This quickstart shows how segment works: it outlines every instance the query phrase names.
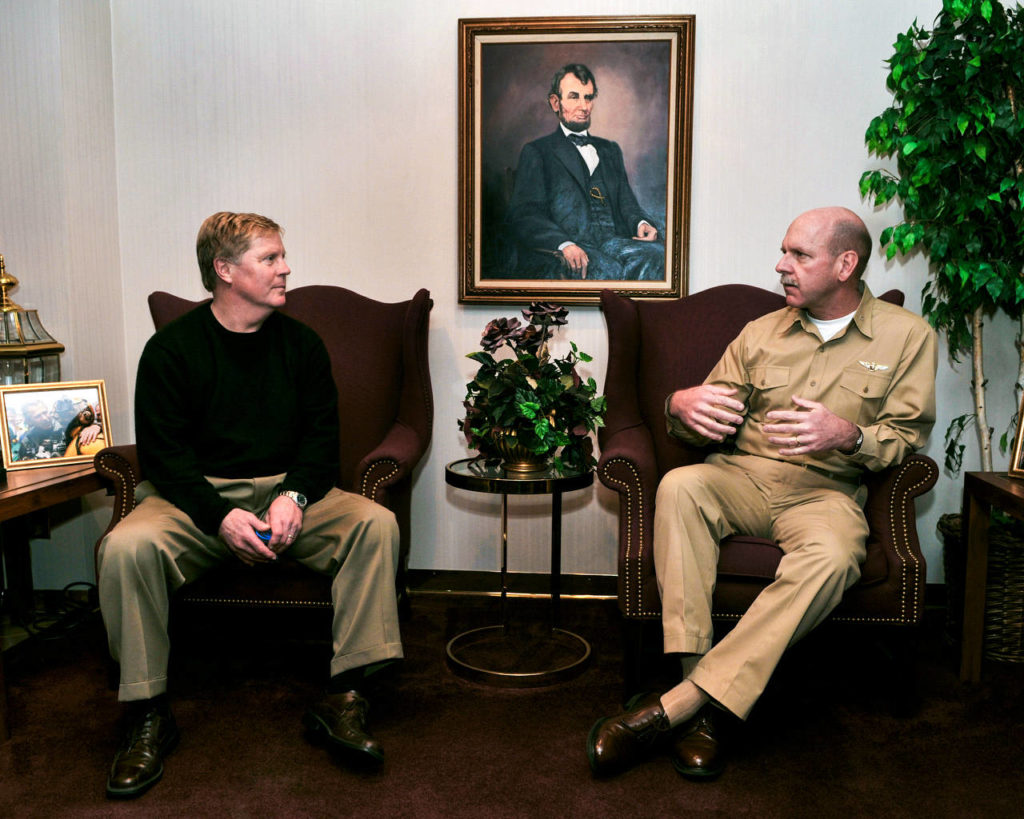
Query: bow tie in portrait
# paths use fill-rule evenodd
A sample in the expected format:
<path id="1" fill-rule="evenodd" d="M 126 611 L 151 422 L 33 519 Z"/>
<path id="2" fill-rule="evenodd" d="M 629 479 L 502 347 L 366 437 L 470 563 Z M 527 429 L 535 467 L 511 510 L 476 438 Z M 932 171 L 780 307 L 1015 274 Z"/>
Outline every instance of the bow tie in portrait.
<path id="1" fill-rule="evenodd" d="M 567 135 L 569 140 L 573 142 L 574 145 L 579 146 L 589 145 L 592 144 L 592 140 L 589 136 L 572 133 Z"/>

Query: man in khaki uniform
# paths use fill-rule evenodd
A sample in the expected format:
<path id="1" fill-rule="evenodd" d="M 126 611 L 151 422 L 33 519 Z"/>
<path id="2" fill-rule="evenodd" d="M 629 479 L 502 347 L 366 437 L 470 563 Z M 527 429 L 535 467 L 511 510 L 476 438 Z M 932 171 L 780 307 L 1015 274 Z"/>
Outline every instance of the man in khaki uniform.
<path id="1" fill-rule="evenodd" d="M 788 306 L 746 325 L 702 385 L 672 393 L 665 402 L 669 432 L 694 444 L 724 443 L 705 463 L 672 470 L 663 477 L 656 500 L 654 555 L 663 606 L 664 651 L 681 654 L 684 681 L 663 695 L 638 696 L 621 715 L 597 721 L 589 735 L 587 751 L 595 774 L 615 773 L 641 760 L 670 728 L 676 728 L 672 752 L 675 769 L 689 778 L 708 778 L 721 772 L 724 759 L 714 722 L 715 705 L 745 720 L 786 648 L 819 624 L 859 578 L 868 528 L 862 510 L 866 492 L 859 480 L 862 469 L 884 470 L 924 444 L 935 420 L 936 337 L 928 323 L 902 308 L 876 300 L 861 279 L 872 243 L 862 220 L 845 208 L 825 208 L 801 214 L 787 230 L 777 267 Z M 721 538 L 737 532 L 775 539 L 784 553 L 773 583 L 765 588 L 730 633 L 712 648 L 711 602 Z"/>

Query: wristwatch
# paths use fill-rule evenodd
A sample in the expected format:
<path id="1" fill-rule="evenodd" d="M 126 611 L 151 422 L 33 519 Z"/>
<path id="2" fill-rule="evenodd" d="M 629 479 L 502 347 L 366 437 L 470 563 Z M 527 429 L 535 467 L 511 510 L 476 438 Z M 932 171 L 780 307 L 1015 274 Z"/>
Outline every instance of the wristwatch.
<path id="1" fill-rule="evenodd" d="M 306 496 L 296 491 L 290 490 L 279 492 L 279 497 L 282 496 L 287 497 L 291 500 L 298 506 L 300 510 L 304 510 L 306 507 L 308 502 Z"/>

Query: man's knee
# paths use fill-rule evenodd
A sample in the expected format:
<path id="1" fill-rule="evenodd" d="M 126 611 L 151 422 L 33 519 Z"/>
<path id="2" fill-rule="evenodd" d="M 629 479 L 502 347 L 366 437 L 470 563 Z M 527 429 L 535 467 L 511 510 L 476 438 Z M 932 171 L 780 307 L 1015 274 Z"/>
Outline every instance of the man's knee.
<path id="1" fill-rule="evenodd" d="M 864 550 L 862 546 L 840 538 L 825 538 L 820 541 L 808 544 L 786 555 L 780 563 L 777 577 L 785 576 L 791 567 L 801 576 L 819 586 L 846 590 L 860 578 Z"/>
<path id="2" fill-rule="evenodd" d="M 151 573 L 161 565 L 162 559 L 158 549 L 148 529 L 132 525 L 131 519 L 126 519 L 120 523 L 103 539 L 98 554 L 98 572 L 100 577 L 122 575 L 128 572 L 135 575 Z"/>
<path id="3" fill-rule="evenodd" d="M 352 548 L 363 550 L 383 552 L 397 560 L 399 537 L 399 528 L 396 516 L 391 510 L 377 503 L 366 500 L 358 505 L 355 517 L 348 515 L 338 520 L 338 525 L 347 530 L 340 538 L 341 543 L 349 542 Z"/>
<path id="4" fill-rule="evenodd" d="M 388 508 L 376 503 L 372 503 L 366 517 L 367 524 L 375 535 L 375 539 L 388 545 L 397 544 L 399 539 L 399 526 L 395 514 Z"/>

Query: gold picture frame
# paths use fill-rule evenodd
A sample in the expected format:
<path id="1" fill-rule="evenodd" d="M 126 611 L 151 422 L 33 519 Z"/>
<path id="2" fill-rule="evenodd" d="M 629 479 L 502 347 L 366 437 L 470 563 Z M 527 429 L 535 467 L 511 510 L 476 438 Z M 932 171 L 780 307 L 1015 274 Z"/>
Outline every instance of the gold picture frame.
<path id="1" fill-rule="evenodd" d="M 1015 434 L 1011 457 L 1008 469 L 1008 477 L 1024 479 L 1024 401 L 1023 399 L 1017 415 L 1017 426 Z"/>
<path id="2" fill-rule="evenodd" d="M 104 380 L 57 382 L 0 386 L 0 413 L 5 423 L 2 445 L 3 465 L 6 470 L 12 470 L 62 466 L 92 462 L 95 452 L 113 443 L 110 431 Z"/>
<path id="3" fill-rule="evenodd" d="M 687 291 L 688 269 L 695 19 L 693 15 L 629 17 L 569 17 L 459 20 L 459 303 L 491 303 L 551 300 L 563 303 L 597 303 L 602 288 L 643 298 L 677 298 Z M 617 248 L 636 258 L 650 251 L 623 230 L 640 234 L 632 219 L 639 213 L 654 227 L 665 254 L 662 271 L 654 249 L 651 263 L 617 265 L 616 257 L 588 250 L 593 275 L 584 278 L 580 269 L 572 269 L 559 249 L 558 237 L 583 243 L 579 220 L 593 224 L 585 187 L 603 162 L 607 197 L 592 185 L 590 195 L 613 210 Z M 565 154 L 558 126 L 562 114 L 550 92 L 559 70 L 568 65 L 586 65 L 594 81 L 592 136 L 600 160 L 590 169 L 574 154 Z M 629 197 L 627 206 L 619 205 L 621 190 Z M 574 175 L 576 189 L 562 171 Z M 548 227 L 538 224 L 538 218 L 548 218 Z M 554 167 L 556 154 L 564 165 Z"/>

